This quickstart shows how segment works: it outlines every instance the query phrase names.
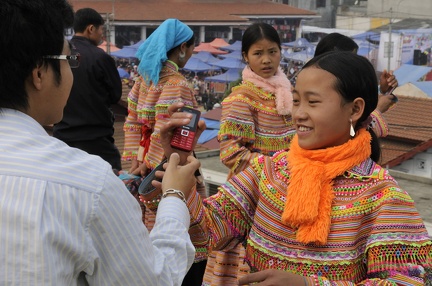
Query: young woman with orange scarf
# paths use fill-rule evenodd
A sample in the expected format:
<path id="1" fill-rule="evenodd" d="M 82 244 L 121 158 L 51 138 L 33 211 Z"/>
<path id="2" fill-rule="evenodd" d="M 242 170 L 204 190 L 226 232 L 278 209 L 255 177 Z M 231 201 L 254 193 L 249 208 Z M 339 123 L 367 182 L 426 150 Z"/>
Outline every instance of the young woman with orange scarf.
<path id="1" fill-rule="evenodd" d="M 432 242 L 411 197 L 403 190 L 384 168 L 375 163 L 379 158 L 380 150 L 376 135 L 368 127 L 370 113 L 375 109 L 378 101 L 377 81 L 373 67 L 367 59 L 349 52 L 333 52 L 321 55 L 308 62 L 300 73 L 294 90 L 292 115 L 296 133 L 289 151 L 281 151 L 272 156 L 257 156 L 247 169 L 234 176 L 225 184 L 220 187 L 217 194 L 204 200 L 206 231 L 202 237 L 192 237 L 193 241 L 207 239 L 208 250 L 229 250 L 240 242 L 246 246 L 246 260 L 253 273 L 238 278 L 241 285 L 319 285 L 430 285 L 432 278 Z"/>

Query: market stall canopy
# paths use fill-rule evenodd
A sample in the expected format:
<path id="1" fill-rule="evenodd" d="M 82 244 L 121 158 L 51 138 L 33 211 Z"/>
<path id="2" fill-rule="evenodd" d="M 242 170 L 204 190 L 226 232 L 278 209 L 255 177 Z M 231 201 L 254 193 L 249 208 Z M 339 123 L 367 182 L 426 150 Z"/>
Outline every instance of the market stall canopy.
<path id="1" fill-rule="evenodd" d="M 394 71 L 394 74 L 400 86 L 410 82 L 414 83 L 421 80 L 424 77 L 432 70 L 432 67 L 421 66 L 406 64 L 404 64 Z"/>
<path id="2" fill-rule="evenodd" d="M 117 68 L 117 69 L 119 73 L 120 78 L 125 79 L 129 79 L 130 75 L 127 71 L 122 68 Z"/>
<path id="3" fill-rule="evenodd" d="M 225 73 L 214 76 L 206 77 L 205 76 L 204 81 L 215 82 L 229 83 L 238 80 L 241 76 L 241 69 L 230 69 L 225 72 Z"/>
<path id="4" fill-rule="evenodd" d="M 282 51 L 282 55 L 287 58 L 297 53 L 303 53 L 308 57 L 312 58 L 314 55 L 316 49 L 316 45 L 312 45 L 305 48 L 303 48 L 298 51 L 294 51 L 294 49 L 293 48 L 283 49 Z"/>
<path id="5" fill-rule="evenodd" d="M 237 69 L 242 69 L 246 66 L 244 62 L 240 59 L 234 58 L 226 58 L 224 59 L 219 61 L 211 64 L 214 66 L 226 69 L 236 68 Z"/>
<path id="6" fill-rule="evenodd" d="M 380 34 L 381 33 L 368 31 L 366 32 L 361 33 L 351 36 L 352 39 L 356 40 L 360 40 L 374 42 L 379 42 L 380 40 Z"/>
<path id="7" fill-rule="evenodd" d="M 423 82 L 419 82 L 411 83 L 415 86 L 425 94 L 429 97 L 432 98 L 432 81 L 421 81 Z"/>
<path id="8" fill-rule="evenodd" d="M 363 40 L 364 41 L 356 41 L 357 45 L 358 43 L 359 48 L 357 52 L 358 55 L 365 56 L 369 56 L 370 52 L 379 48 L 379 46 L 367 41 Z"/>
<path id="9" fill-rule="evenodd" d="M 111 53 L 111 55 L 116 57 L 119 58 L 136 58 L 135 53 L 136 55 L 136 49 L 130 48 L 129 46 L 125 46 L 125 47 L 117 51 Z"/>
<path id="10" fill-rule="evenodd" d="M 291 42 L 282 43 L 283 48 L 284 47 L 301 48 L 305 48 L 313 46 L 315 46 L 314 44 L 310 43 L 307 39 L 303 38 L 300 38 L 296 40 Z"/>
<path id="11" fill-rule="evenodd" d="M 197 58 L 206 63 L 211 64 L 211 63 L 219 61 L 219 59 L 213 56 L 210 52 L 204 51 L 200 51 L 199 53 L 193 54 L 191 58 Z"/>
<path id="12" fill-rule="evenodd" d="M 212 46 L 216 48 L 220 48 L 222 47 L 229 46 L 229 42 L 228 44 L 224 39 L 220 38 L 215 38 L 212 42 L 208 43 Z"/>
<path id="13" fill-rule="evenodd" d="M 193 51 L 196 52 L 204 51 L 211 52 L 209 53 L 216 55 L 225 54 L 228 52 L 224 51 L 223 51 L 213 47 L 210 43 L 204 43 L 204 42 L 195 47 Z"/>
<path id="14" fill-rule="evenodd" d="M 145 40 L 142 40 L 130 46 L 125 46 L 121 49 L 117 51 L 111 53 L 111 55 L 120 58 L 136 58 L 136 55 L 135 55 L 139 47 L 144 41 Z"/>
<path id="15" fill-rule="evenodd" d="M 218 57 L 224 58 L 228 58 L 243 59 L 242 52 L 240 50 L 237 50 L 233 51 L 227 54 L 221 55 Z"/>
<path id="16" fill-rule="evenodd" d="M 220 70 L 220 68 L 213 66 L 210 65 L 200 60 L 201 59 L 191 57 L 183 68 L 183 70 L 190 71 L 192 71 L 196 73 L 199 72 L 201 72 L 213 70 Z"/>
<path id="17" fill-rule="evenodd" d="M 221 47 L 222 50 L 234 51 L 239 50 L 240 52 L 242 47 L 242 43 L 241 41 L 237 41 L 232 44 L 228 46 Z"/>
<path id="18" fill-rule="evenodd" d="M 110 43 L 109 48 L 110 53 L 113 52 L 120 50 L 118 47 L 117 47 L 112 43 Z M 103 41 L 98 47 L 105 51 L 106 52 L 107 52 L 107 48 L 108 46 L 106 41 Z"/>
<path id="19" fill-rule="evenodd" d="M 283 54 L 283 56 L 286 60 L 291 61 L 300 61 L 305 63 L 306 62 L 311 59 L 314 55 L 314 53 L 309 53 L 305 50 L 300 50 L 302 51 L 294 52 L 288 52 L 288 51 Z"/>

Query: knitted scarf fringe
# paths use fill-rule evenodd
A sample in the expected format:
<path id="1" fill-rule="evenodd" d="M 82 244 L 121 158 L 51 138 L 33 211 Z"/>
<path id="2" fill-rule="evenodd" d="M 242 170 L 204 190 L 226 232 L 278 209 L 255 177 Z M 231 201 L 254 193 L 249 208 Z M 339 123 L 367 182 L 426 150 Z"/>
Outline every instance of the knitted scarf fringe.
<path id="1" fill-rule="evenodd" d="M 332 202 L 334 198 L 333 187 L 333 179 L 346 171 L 359 164 L 369 157 L 371 153 L 371 149 L 370 145 L 371 137 L 369 133 L 366 129 L 360 129 L 357 133 L 355 137 L 342 145 L 329 148 L 316 150 L 306 150 L 301 148 L 298 144 L 298 136 L 296 135 L 293 140 L 287 158 L 291 174 L 290 181 L 287 191 L 287 196 L 284 210 L 282 216 L 282 222 L 287 225 L 298 227 L 296 238 L 303 243 L 316 243 L 323 246 L 327 241 L 330 228 Z"/>

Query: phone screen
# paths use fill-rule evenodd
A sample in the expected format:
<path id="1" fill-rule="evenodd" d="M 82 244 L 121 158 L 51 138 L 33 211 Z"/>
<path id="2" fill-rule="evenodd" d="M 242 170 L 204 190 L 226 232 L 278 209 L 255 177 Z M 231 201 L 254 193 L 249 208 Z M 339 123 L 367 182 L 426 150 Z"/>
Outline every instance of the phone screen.
<path id="1" fill-rule="evenodd" d="M 195 113 L 190 113 L 192 114 L 192 118 L 188 125 L 186 126 L 192 128 L 196 128 L 195 126 L 197 122 L 196 117 L 197 119 L 197 114 Z"/>
<path id="2" fill-rule="evenodd" d="M 200 111 L 191 108 L 183 107 L 180 112 L 187 112 L 192 114 L 192 118 L 188 124 L 181 127 L 175 129 L 171 142 L 171 146 L 174 148 L 185 151 L 192 151 L 195 137 L 198 123 L 200 116 Z"/>

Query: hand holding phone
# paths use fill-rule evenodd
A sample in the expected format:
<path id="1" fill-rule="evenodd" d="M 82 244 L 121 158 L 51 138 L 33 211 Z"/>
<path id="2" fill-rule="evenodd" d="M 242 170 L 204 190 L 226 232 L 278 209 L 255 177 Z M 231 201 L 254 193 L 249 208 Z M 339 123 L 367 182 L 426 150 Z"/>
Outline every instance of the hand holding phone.
<path id="1" fill-rule="evenodd" d="M 393 91 L 398 87 L 396 86 L 393 87 L 388 91 L 384 94 L 386 95 L 390 95 L 393 96 L 392 100 L 395 104 L 398 100 L 398 97 L 397 99 L 396 95 L 393 94 Z"/>
<path id="2" fill-rule="evenodd" d="M 156 180 L 160 182 L 162 181 L 161 179 L 157 178 L 155 173 L 160 170 L 163 171 L 163 166 L 167 161 L 167 159 L 165 159 L 149 173 L 140 184 L 138 189 L 138 193 L 143 196 L 144 200 L 146 201 L 150 201 L 156 197 L 161 192 L 157 192 L 155 187 L 152 184 L 152 180 Z"/>
<path id="3" fill-rule="evenodd" d="M 171 140 L 171 145 L 172 147 L 180 150 L 189 152 L 193 150 L 193 146 L 195 138 L 197 132 L 198 122 L 200 118 L 201 111 L 186 107 L 183 107 L 179 110 L 182 112 L 187 112 L 193 114 L 192 118 L 188 124 L 182 126 L 175 129 L 173 136 Z"/>

